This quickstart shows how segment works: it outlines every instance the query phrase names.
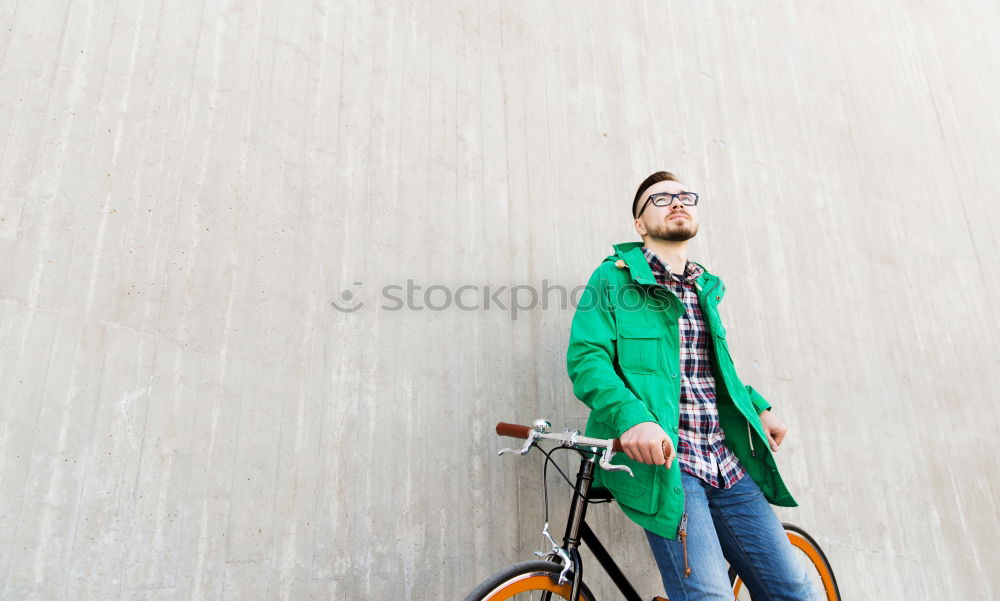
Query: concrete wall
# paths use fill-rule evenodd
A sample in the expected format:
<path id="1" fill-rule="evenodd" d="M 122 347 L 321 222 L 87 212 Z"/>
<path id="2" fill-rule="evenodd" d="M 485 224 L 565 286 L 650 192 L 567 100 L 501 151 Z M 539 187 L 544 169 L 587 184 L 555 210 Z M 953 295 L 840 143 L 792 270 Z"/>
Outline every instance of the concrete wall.
<path id="1" fill-rule="evenodd" d="M 497 458 L 493 423 L 547 417 L 557 426 L 582 426 L 586 408 L 573 398 L 563 362 L 572 307 L 553 304 L 513 313 L 509 288 L 485 309 L 484 287 L 580 285 L 614 242 L 636 239 L 627 212 L 636 184 L 652 170 L 674 169 L 703 195 L 703 227 L 692 254 L 730 284 L 723 307 L 737 366 L 793 429 L 778 458 L 802 507 L 778 513 L 814 532 L 836 567 L 845 599 L 994 599 L 1000 592 L 983 571 L 999 564 L 997 419 L 998 261 L 1000 126 L 997 111 L 1000 10 L 994 2 L 412 2 L 7 2 L 0 4 L 0 594 L 4 600 L 457 599 L 489 573 L 541 547 L 540 458 Z M 605 505 L 592 518 L 649 596 L 661 589 L 639 530 Z M 409 279 L 423 310 L 398 306 L 381 293 Z M 466 288 L 462 309 L 431 285 Z M 554 489 L 553 521 L 561 528 L 565 489 Z M 615 597 L 593 568 L 591 586 Z"/>

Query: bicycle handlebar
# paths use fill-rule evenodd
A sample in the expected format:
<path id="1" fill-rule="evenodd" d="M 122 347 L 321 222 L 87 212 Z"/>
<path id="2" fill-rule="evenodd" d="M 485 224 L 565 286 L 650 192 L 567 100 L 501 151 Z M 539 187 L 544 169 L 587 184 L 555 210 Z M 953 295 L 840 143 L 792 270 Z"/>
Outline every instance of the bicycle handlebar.
<path id="1" fill-rule="evenodd" d="M 532 427 L 523 425 L 513 424 L 502 422 L 498 422 L 496 426 L 496 433 L 501 436 L 523 439 L 527 439 L 530 435 Z M 613 445 L 612 449 L 616 452 L 622 452 L 623 448 L 619 437 L 613 440 Z M 593 446 L 586 441 L 592 441 L 597 439 L 587 439 L 581 436 L 579 444 L 586 446 Z M 596 446 L 606 446 L 607 440 L 598 440 L 601 444 Z M 664 447 L 664 459 L 668 456 Z"/>

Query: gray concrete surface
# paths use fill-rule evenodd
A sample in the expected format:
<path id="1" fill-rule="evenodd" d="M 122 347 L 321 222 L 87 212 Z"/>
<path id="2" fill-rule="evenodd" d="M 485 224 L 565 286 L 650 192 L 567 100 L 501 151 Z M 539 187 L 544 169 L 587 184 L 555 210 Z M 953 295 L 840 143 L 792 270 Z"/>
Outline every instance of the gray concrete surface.
<path id="1" fill-rule="evenodd" d="M 997 110 L 1000 10 L 995 2 L 412 2 L 6 2 L 0 5 L 0 593 L 4 600 L 456 599 L 493 571 L 541 547 L 540 459 L 497 458 L 493 423 L 547 417 L 558 426 L 581 426 L 587 411 L 572 395 L 563 364 L 571 307 L 553 304 L 512 313 L 510 288 L 486 309 L 484 287 L 581 284 L 614 242 L 635 239 L 627 209 L 636 184 L 651 171 L 671 168 L 702 193 L 704 226 L 693 255 L 730 283 L 723 309 L 737 366 L 793 428 L 778 457 L 802 507 L 778 513 L 813 532 L 835 564 L 845 599 L 995 599 L 1000 591 L 985 573 L 1000 564 L 997 479 L 998 261 L 1000 127 Z M 600 507 L 592 519 L 648 595 L 661 591 L 645 542 L 615 507 Z M 382 291 L 409 279 L 424 310 L 397 307 Z M 446 291 L 431 285 L 478 287 L 444 309 Z M 565 489 L 555 489 L 553 522 L 561 525 Z M 615 593 L 592 569 L 591 585 L 610 599 Z"/>

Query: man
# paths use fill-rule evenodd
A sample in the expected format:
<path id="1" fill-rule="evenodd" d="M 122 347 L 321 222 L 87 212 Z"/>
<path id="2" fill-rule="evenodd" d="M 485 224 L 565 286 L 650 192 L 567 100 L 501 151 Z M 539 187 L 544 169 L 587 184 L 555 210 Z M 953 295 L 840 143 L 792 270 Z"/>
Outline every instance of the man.
<path id="1" fill-rule="evenodd" d="M 797 564 L 781 524 L 769 505 L 797 506 L 779 474 L 773 456 L 788 430 L 762 395 L 739 380 L 727 346 L 726 333 L 716 309 L 727 288 L 719 278 L 688 258 L 688 242 L 699 232 L 698 196 L 670 172 L 654 172 L 638 188 L 632 206 L 634 225 L 643 242 L 623 243 L 595 270 L 579 302 L 571 330 L 567 363 L 576 396 L 591 408 L 586 435 L 604 439 L 620 437 L 626 455 L 614 458 L 633 472 L 599 470 L 596 484 L 609 488 L 627 516 L 644 528 L 670 601 L 732 600 L 725 561 L 737 570 L 755 601 L 813 599 L 804 570 Z"/>

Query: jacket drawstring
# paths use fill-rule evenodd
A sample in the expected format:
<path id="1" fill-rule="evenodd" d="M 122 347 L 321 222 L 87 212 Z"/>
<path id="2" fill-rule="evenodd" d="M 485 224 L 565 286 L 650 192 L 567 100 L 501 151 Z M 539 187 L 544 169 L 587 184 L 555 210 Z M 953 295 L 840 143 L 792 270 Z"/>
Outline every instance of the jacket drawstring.
<path id="1" fill-rule="evenodd" d="M 749 419 L 747 423 L 748 427 L 748 436 L 750 447 L 751 452 L 753 457 L 755 457 L 755 453 L 753 445 L 751 426 L 749 421 Z"/>
<path id="2" fill-rule="evenodd" d="M 688 558 L 686 544 L 686 539 L 687 535 L 686 528 L 688 516 L 685 511 L 682 516 L 679 526 L 679 534 L 683 546 L 684 568 L 684 577 L 687 578 L 691 573 L 691 569 L 688 564 Z"/>

